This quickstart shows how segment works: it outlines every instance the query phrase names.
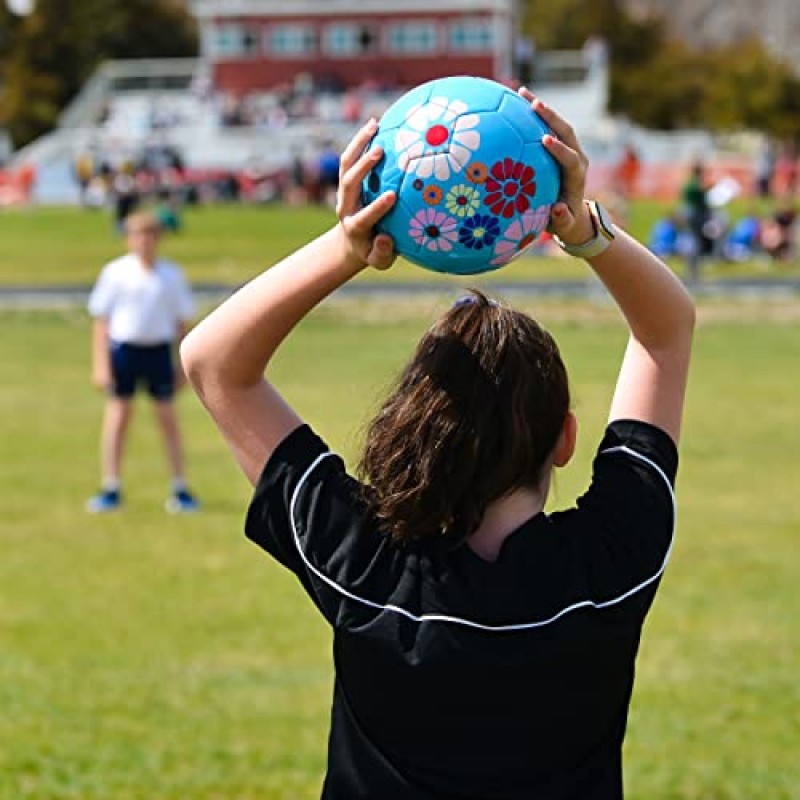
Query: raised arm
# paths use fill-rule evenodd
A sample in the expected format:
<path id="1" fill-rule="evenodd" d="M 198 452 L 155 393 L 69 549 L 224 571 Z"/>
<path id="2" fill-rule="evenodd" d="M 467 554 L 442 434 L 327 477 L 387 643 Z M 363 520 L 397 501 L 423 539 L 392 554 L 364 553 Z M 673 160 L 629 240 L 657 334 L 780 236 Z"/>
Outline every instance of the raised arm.
<path id="1" fill-rule="evenodd" d="M 651 423 L 667 432 L 677 444 L 679 440 L 688 375 L 695 318 L 694 304 L 689 294 L 671 270 L 639 243 L 620 230 L 612 244 L 602 255 L 590 260 L 590 264 L 617 302 L 629 325 L 630 336 L 617 381 L 608 419 L 637 419 Z"/>
<path id="2" fill-rule="evenodd" d="M 619 229 L 608 249 L 587 260 L 621 309 L 630 330 L 630 337 L 619 375 L 610 411 L 610 421 L 618 419 L 636 419 L 650 423 L 666 431 L 677 444 L 680 432 L 696 312 L 691 296 L 680 281 L 666 265 L 646 248 Z M 567 245 L 582 245 L 594 236 L 594 225 L 584 201 L 585 178 L 588 161 L 573 130 L 559 115 L 524 89 L 522 94 L 532 101 L 534 109 L 549 125 L 557 137 L 545 137 L 544 144 L 562 166 L 562 201 L 554 206 L 551 222 L 552 231 Z"/>
<path id="3" fill-rule="evenodd" d="M 285 437 L 302 423 L 298 416 L 263 375 L 273 354 L 298 322 L 324 298 L 369 265 L 386 269 L 394 260 L 393 243 L 387 235 L 372 236 L 374 225 L 394 204 L 394 194 L 388 192 L 363 209 L 359 202 L 361 182 L 382 154 L 379 147 L 361 155 L 378 126 L 372 120 L 359 131 L 342 154 L 337 212 L 340 223 L 250 282 L 209 315 L 188 334 L 180 346 L 181 360 L 187 377 L 215 421 L 248 479 L 255 484 L 270 454 Z"/>

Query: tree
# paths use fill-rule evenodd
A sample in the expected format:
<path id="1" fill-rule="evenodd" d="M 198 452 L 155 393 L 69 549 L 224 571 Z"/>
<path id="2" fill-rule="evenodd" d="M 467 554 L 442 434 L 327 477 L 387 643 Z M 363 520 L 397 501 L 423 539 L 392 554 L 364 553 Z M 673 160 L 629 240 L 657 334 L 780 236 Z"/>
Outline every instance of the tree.
<path id="1" fill-rule="evenodd" d="M 0 17 L 0 63 L 4 62 L 5 90 L 0 101 L 0 122 L 8 127 L 16 146 L 21 146 L 54 127 L 60 112 L 75 95 L 101 62 L 107 59 L 194 56 L 197 52 L 197 37 L 193 18 L 177 4 L 162 0 L 38 0 L 33 13 L 22 19 L 13 18 L 6 11 L 5 18 Z M 13 24 L 13 36 L 8 33 Z"/>
<path id="2" fill-rule="evenodd" d="M 753 39 L 712 52 L 709 56 L 717 77 L 710 86 L 707 101 L 708 113 L 718 130 L 739 126 L 763 131 L 779 138 L 800 140 L 800 77 L 787 65 L 771 56 L 760 41 Z"/>
<path id="3" fill-rule="evenodd" d="M 646 127 L 665 130 L 687 127 L 703 127 L 717 132 L 746 128 L 760 130 L 782 138 L 800 139 L 800 80 L 790 67 L 771 56 L 760 41 L 753 39 L 712 49 L 697 50 L 670 37 L 664 17 L 632 18 L 619 0 L 524 0 L 523 33 L 534 38 L 541 49 L 580 48 L 590 35 L 601 35 L 610 47 L 610 108 Z"/>

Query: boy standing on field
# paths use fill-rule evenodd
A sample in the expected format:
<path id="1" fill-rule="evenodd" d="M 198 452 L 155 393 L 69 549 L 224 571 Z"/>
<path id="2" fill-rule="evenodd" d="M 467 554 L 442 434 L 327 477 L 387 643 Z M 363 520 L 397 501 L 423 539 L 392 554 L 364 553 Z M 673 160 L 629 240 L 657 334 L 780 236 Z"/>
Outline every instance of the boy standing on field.
<path id="1" fill-rule="evenodd" d="M 125 221 L 128 253 L 105 266 L 90 295 L 88 309 L 93 319 L 92 346 L 93 384 L 108 394 L 101 431 L 102 490 L 87 502 L 87 511 L 94 513 L 114 511 L 121 506 L 121 466 L 133 407 L 132 400 L 139 383 L 145 383 L 154 403 L 157 420 L 165 441 L 172 475 L 172 488 L 165 507 L 171 513 L 196 511 L 200 506 L 188 489 L 185 480 L 182 442 L 174 404 L 174 392 L 186 382 L 182 370 L 175 368 L 173 349 L 188 331 L 188 323 L 195 310 L 190 289 L 181 268 L 156 256 L 161 227 L 152 213 L 132 213 Z"/>

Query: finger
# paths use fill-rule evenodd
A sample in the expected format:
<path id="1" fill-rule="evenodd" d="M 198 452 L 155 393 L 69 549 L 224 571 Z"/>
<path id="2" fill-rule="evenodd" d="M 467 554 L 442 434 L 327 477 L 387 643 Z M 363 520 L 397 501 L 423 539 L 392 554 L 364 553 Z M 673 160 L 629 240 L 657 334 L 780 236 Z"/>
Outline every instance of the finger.
<path id="1" fill-rule="evenodd" d="M 540 101 L 536 95 L 532 91 L 526 87 L 520 87 L 517 92 L 522 98 L 530 103 L 532 110 L 544 119 L 543 115 L 538 113 L 538 108 L 547 108 L 547 106 Z"/>
<path id="2" fill-rule="evenodd" d="M 565 142 L 551 135 L 546 135 L 542 137 L 542 143 L 549 153 L 570 173 L 583 166 L 582 154 L 571 147 Z"/>
<path id="3" fill-rule="evenodd" d="M 396 258 L 393 239 L 387 234 L 379 234 L 373 239 L 372 247 L 366 259 L 368 265 L 380 270 L 388 269 L 394 262 Z"/>
<path id="4" fill-rule="evenodd" d="M 560 116 L 557 112 L 537 98 L 533 102 L 533 109 L 548 125 L 558 138 L 574 150 L 580 152 L 581 148 L 574 130 L 570 124 Z"/>
<path id="5" fill-rule="evenodd" d="M 553 132 L 563 141 L 582 156 L 582 150 L 576 134 L 573 128 L 554 110 L 542 101 L 532 92 L 526 87 L 520 87 L 518 91 L 521 97 L 529 101 L 533 109 L 549 126 Z"/>
<path id="6" fill-rule="evenodd" d="M 573 224 L 575 220 L 574 216 L 567 203 L 560 201 L 552 205 L 548 228 L 551 232 L 558 233 L 563 230 L 568 230 Z"/>
<path id="7" fill-rule="evenodd" d="M 522 86 L 518 90 L 518 94 L 526 100 L 532 103 L 537 97 L 526 87 Z"/>
<path id="8" fill-rule="evenodd" d="M 349 226 L 353 233 L 363 235 L 369 234 L 378 222 L 393 206 L 396 200 L 396 194 L 392 191 L 386 191 L 371 203 L 361 209 L 350 218 Z"/>
<path id="9" fill-rule="evenodd" d="M 378 145 L 363 153 L 343 174 L 341 180 L 345 185 L 354 184 L 360 187 L 363 181 L 376 164 L 384 157 L 384 151 L 382 147 Z"/>
<path id="10" fill-rule="evenodd" d="M 355 211 L 360 200 L 363 181 L 376 164 L 383 158 L 383 149 L 378 146 L 362 154 L 355 163 L 340 176 L 340 201 L 339 214 L 349 215 Z"/>
<path id="11" fill-rule="evenodd" d="M 377 130 L 378 124 L 374 118 L 370 118 L 354 136 L 343 151 L 340 158 L 340 175 L 344 175 L 345 172 L 351 168 L 365 148 Z"/>

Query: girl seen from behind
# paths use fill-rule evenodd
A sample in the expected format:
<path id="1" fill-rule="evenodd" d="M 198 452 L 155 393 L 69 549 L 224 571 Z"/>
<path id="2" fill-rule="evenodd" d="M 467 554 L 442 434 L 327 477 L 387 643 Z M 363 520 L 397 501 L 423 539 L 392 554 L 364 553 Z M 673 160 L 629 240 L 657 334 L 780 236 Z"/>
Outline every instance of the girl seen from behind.
<path id="1" fill-rule="evenodd" d="M 246 534 L 291 571 L 332 628 L 335 675 L 324 798 L 481 798 L 615 800 L 623 796 L 621 754 L 641 630 L 670 553 L 675 528 L 674 480 L 694 321 L 693 303 L 683 286 L 660 260 L 609 222 L 601 207 L 584 199 L 587 160 L 572 129 L 556 112 L 521 90 L 553 131 L 542 143 L 562 166 L 562 196 L 552 210 L 551 229 L 567 252 L 585 258 L 619 306 L 630 333 L 602 441 L 597 448 L 590 486 L 572 509 L 544 513 L 552 471 L 569 463 L 578 433 L 564 365 L 554 339 L 531 318 L 475 292 L 455 304 L 425 334 L 369 430 L 357 479 L 286 402 L 264 374 L 273 355 L 298 322 L 334 290 L 368 267 L 388 268 L 394 259 L 391 239 L 372 230 L 396 199 L 390 192 L 362 209 L 359 188 L 381 151 L 363 151 L 377 127 L 370 121 L 342 154 L 336 226 L 245 286 L 192 331 L 180 349 L 187 374 L 255 490 L 247 515 Z"/>

